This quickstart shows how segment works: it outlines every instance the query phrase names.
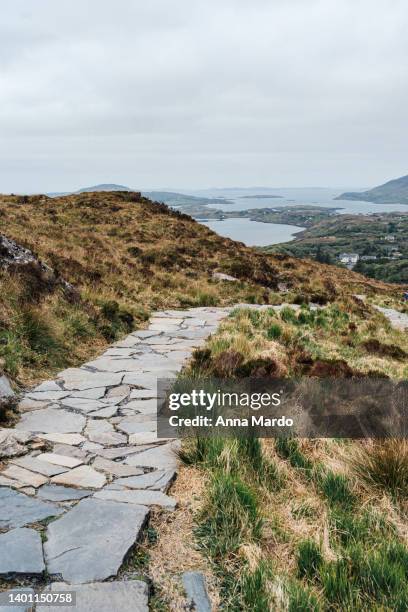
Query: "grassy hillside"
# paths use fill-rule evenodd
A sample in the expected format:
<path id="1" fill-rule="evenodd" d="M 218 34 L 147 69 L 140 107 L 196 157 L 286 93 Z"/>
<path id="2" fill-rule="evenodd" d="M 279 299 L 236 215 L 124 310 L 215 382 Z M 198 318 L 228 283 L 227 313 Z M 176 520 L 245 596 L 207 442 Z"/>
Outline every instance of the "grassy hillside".
<path id="1" fill-rule="evenodd" d="M 201 437 L 185 440 L 181 455 L 185 465 L 180 478 L 193 483 L 200 496 L 192 517 L 191 548 L 200 550 L 209 563 L 208 578 L 217 584 L 222 609 L 231 610 L 310 612 L 382 610 L 387 612 L 407 610 L 408 548 L 406 544 L 408 491 L 408 446 L 406 440 L 359 441 L 327 439 L 312 440 L 287 438 L 263 440 L 241 438 Z M 373 374 L 406 380 L 408 373 L 408 340 L 406 334 L 394 330 L 382 315 L 358 299 L 344 298 L 319 311 L 303 307 L 298 313 L 293 309 L 255 311 L 237 308 L 196 356 L 186 373 L 189 378 L 208 376 L 225 377 L 264 376 L 267 371 L 273 377 Z M 165 600 L 169 585 L 163 581 L 162 592 Z"/>
<path id="2" fill-rule="evenodd" d="M 345 291 L 393 295 L 388 286 L 345 271 L 311 262 L 300 262 L 284 255 L 264 254 L 216 234 L 192 219 L 142 197 L 136 192 L 117 192 L 80 193 L 54 199 L 43 196 L 0 196 L 0 232 L 30 250 L 53 270 L 57 278 L 61 277 L 73 285 L 74 292 L 65 292 L 63 284 L 49 282 L 34 266 L 0 267 L 2 289 L 0 297 L 0 366 L 19 383 L 33 382 L 69 364 L 76 364 L 101 350 L 105 344 L 143 324 L 152 309 L 251 302 L 267 303 L 282 300 L 277 291 L 285 289 L 285 300 L 324 302 Z M 224 272 L 239 278 L 237 283 L 218 282 L 212 276 L 214 271 Z"/>
<path id="3" fill-rule="evenodd" d="M 397 203 L 408 204 L 408 175 L 387 182 L 384 184 L 369 190 L 362 192 L 347 192 L 340 195 L 335 199 L 360 200 L 381 203 Z"/>

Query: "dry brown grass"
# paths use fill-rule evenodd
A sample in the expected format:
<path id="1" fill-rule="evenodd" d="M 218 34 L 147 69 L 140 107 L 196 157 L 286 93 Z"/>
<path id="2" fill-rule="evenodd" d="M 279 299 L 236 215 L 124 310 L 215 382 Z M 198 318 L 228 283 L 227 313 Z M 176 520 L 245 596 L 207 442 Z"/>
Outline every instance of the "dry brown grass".
<path id="1" fill-rule="evenodd" d="M 212 572 L 208 561 L 197 548 L 194 535 L 194 517 L 199 510 L 204 497 L 205 483 L 205 477 L 202 471 L 192 468 L 181 467 L 177 479 L 172 487 L 170 494 L 178 500 L 178 509 L 173 513 L 163 513 L 153 516 L 151 524 L 157 531 L 159 535 L 157 544 L 149 548 L 149 574 L 160 596 L 167 604 L 170 612 L 178 612 L 186 610 L 186 600 L 183 594 L 181 576 L 184 571 L 199 571 L 205 575 L 209 594 L 214 610 L 218 608 L 219 603 L 217 582 Z"/>

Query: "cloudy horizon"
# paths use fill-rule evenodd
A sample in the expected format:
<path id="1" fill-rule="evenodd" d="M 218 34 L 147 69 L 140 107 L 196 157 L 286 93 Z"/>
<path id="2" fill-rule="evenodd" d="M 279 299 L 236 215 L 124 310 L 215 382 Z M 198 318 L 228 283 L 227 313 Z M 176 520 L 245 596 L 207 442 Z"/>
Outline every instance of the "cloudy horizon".
<path id="1" fill-rule="evenodd" d="M 0 127 L 1 141 L 0 192 L 43 192 L 68 191 L 99 183 L 120 183 L 136 188 L 198 189 L 233 186 L 304 187 L 370 187 L 408 173 L 405 138 L 407 97 L 408 13 L 404 0 L 346 0 L 274 1 L 209 0 L 205 3 L 156 0 L 144 5 L 127 0 L 86 0 L 76 5 L 66 0 L 3 0 L 0 30 Z"/>

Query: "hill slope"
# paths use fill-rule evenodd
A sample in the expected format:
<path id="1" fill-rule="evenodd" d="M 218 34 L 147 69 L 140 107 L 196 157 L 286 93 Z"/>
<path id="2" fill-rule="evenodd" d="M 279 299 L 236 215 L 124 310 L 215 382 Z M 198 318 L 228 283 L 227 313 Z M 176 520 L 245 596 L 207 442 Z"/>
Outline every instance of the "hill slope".
<path id="1" fill-rule="evenodd" d="M 264 254 L 216 234 L 191 218 L 142 197 L 140 193 L 116 191 L 85 193 L 53 198 L 45 196 L 0 196 L 0 232 L 29 250 L 51 270 L 55 278 L 65 282 L 51 282 L 38 265 L 6 266 L 0 257 L 0 366 L 19 383 L 34 381 L 68 365 L 82 362 L 90 355 L 100 352 L 103 346 L 142 324 L 153 309 L 232 304 L 240 302 L 272 303 L 283 299 L 277 293 L 285 286 L 285 300 L 306 299 L 325 301 L 344 292 L 392 294 L 396 289 L 349 272 L 307 261 L 299 261 L 285 255 Z M 212 277 L 216 271 L 233 275 L 239 282 L 219 282 Z M 75 291 L 65 291 L 67 281 Z"/>
<path id="2" fill-rule="evenodd" d="M 384 184 L 367 191 L 361 192 L 346 192 L 334 199 L 341 200 L 359 200 L 380 203 L 397 203 L 408 204 L 408 175 L 389 181 Z"/>

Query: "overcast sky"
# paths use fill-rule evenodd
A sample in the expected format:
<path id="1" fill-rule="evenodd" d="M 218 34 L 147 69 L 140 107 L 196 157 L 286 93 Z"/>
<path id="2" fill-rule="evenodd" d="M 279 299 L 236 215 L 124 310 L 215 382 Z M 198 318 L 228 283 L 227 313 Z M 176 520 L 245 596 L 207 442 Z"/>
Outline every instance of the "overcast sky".
<path id="1" fill-rule="evenodd" d="M 407 138 L 408 78 L 408 5 L 404 0 L 124 0 L 1 0 L 0 35 L 0 192 L 62 191 L 102 182 L 122 183 L 136 188 L 165 187 L 193 188 L 221 186 L 371 186 L 408 172 Z"/>

